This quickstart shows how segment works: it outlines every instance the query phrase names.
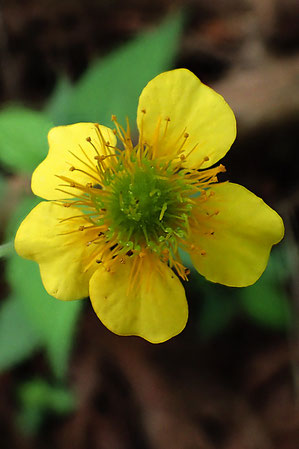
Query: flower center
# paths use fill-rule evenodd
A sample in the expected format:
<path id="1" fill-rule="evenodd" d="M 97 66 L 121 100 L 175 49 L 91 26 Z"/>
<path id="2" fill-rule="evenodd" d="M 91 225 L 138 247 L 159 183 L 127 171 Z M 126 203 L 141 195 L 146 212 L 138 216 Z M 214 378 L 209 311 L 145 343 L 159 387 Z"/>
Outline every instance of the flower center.
<path id="1" fill-rule="evenodd" d="M 178 142 L 178 150 L 169 156 L 159 156 L 159 146 L 163 143 L 158 140 L 153 147 L 142 141 L 142 129 L 139 143 L 134 148 L 129 129 L 125 131 L 119 126 L 114 116 L 115 131 L 124 146 L 123 150 L 111 146 L 103 137 L 100 126 L 95 123 L 95 129 L 98 136 L 98 140 L 86 136 L 86 141 L 90 144 L 91 156 L 82 149 L 82 157 L 76 156 L 89 170 L 72 166 L 69 171 L 85 173 L 91 181 L 83 185 L 76 181 L 76 177 L 57 176 L 72 190 L 59 189 L 71 197 L 61 202 L 66 207 L 72 206 L 81 210 L 81 215 L 75 215 L 67 220 L 76 220 L 85 216 L 86 226 L 82 225 L 69 232 L 86 231 L 85 245 L 95 245 L 85 269 L 86 270 L 96 263 L 102 263 L 106 270 L 116 270 L 119 263 L 125 263 L 128 257 L 134 257 L 132 279 L 136 278 L 144 257 L 153 253 L 163 262 L 175 269 L 179 276 L 186 280 L 188 271 L 181 262 L 178 248 L 198 252 L 204 256 L 206 253 L 203 248 L 196 247 L 190 240 L 190 229 L 200 220 L 209 219 L 203 216 L 202 205 L 210 197 L 209 188 L 211 183 L 217 182 L 217 174 L 226 170 L 221 166 L 206 170 L 194 169 L 185 168 L 186 156 L 182 154 L 182 147 L 189 136 L 186 132 L 182 134 L 182 143 Z M 72 195 L 73 189 L 80 194 Z M 202 163 L 209 159 L 204 156 Z M 166 136 L 167 126 L 162 137 Z"/>
<path id="2" fill-rule="evenodd" d="M 168 164 L 157 164 L 153 161 L 144 157 L 139 161 L 133 154 L 128 164 L 122 162 L 118 166 L 117 173 L 109 175 L 107 191 L 109 195 L 104 196 L 100 194 L 94 198 L 96 208 L 100 211 L 105 210 L 105 221 L 108 226 L 110 237 L 117 235 L 118 242 L 123 245 L 129 245 L 131 249 L 138 250 L 142 247 L 147 247 L 161 255 L 164 249 L 169 250 L 177 237 L 183 238 L 187 236 L 188 230 L 188 217 L 192 208 L 189 198 L 183 193 L 189 190 L 189 186 L 184 182 L 184 178 L 178 173 L 174 172 Z"/>

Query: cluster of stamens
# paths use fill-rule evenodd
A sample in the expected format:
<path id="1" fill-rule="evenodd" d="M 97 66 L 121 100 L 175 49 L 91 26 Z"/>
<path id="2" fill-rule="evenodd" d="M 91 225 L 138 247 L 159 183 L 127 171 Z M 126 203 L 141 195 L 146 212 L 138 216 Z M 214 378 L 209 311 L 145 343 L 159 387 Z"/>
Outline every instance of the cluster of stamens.
<path id="1" fill-rule="evenodd" d="M 184 151 L 184 145 L 189 136 L 187 132 L 183 131 L 174 156 L 159 156 L 159 149 L 167 135 L 170 119 L 165 117 L 165 127 L 162 138 L 153 138 L 154 144 L 148 145 L 143 139 L 142 128 L 138 144 L 134 146 L 131 138 L 129 124 L 125 131 L 118 123 L 115 116 L 111 116 L 115 126 L 114 132 L 122 143 L 123 150 L 111 145 L 104 137 L 99 125 L 95 124 L 96 138 L 86 137 L 89 147 L 89 151 L 80 146 L 81 155 L 70 153 L 79 163 L 68 168 L 72 176 L 58 176 L 63 182 L 58 189 L 66 194 L 66 199 L 61 201 L 64 207 L 75 207 L 79 209 L 78 213 L 62 221 L 72 221 L 72 230 L 64 233 L 83 232 L 85 244 L 94 248 L 84 270 L 88 270 L 94 264 L 101 263 L 107 271 L 116 270 L 119 264 L 124 264 L 130 258 L 134 258 L 132 272 L 132 282 L 141 268 L 143 259 L 149 254 L 153 254 L 176 271 L 185 280 L 190 271 L 182 264 L 178 248 L 191 252 L 195 251 L 203 256 L 207 255 L 204 248 L 197 248 L 190 238 L 190 229 L 200 218 L 202 204 L 211 196 L 210 185 L 217 182 L 217 174 L 226 169 L 222 166 L 201 171 L 201 167 L 209 158 L 205 157 L 196 169 L 185 168 L 185 163 L 195 147 L 187 155 Z M 81 172 L 88 176 L 89 182 L 84 185 L 76 181 L 76 172 Z M 87 222 L 83 225 L 76 226 L 76 220 L 83 218 Z M 157 128 L 159 134 L 162 121 L 158 121 Z"/>

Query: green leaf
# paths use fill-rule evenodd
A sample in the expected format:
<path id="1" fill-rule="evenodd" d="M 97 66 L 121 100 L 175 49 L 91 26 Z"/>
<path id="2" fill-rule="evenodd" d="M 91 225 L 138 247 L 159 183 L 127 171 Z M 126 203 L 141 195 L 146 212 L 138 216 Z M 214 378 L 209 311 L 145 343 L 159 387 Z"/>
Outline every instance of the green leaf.
<path id="1" fill-rule="evenodd" d="M 41 379 L 35 379 L 23 384 L 19 390 L 19 397 L 21 404 L 21 410 L 18 417 L 18 424 L 24 433 L 33 434 L 38 431 L 43 421 L 46 417 L 46 413 L 50 412 L 60 414 L 65 414 L 70 412 L 74 409 L 75 403 L 75 399 L 73 394 L 65 388 L 59 386 L 55 386 L 50 385 L 45 381 Z"/>
<path id="2" fill-rule="evenodd" d="M 22 361 L 33 353 L 32 352 L 38 348 L 41 342 L 37 334 L 32 327 L 31 323 L 24 314 L 16 297 L 13 296 L 3 302 L 0 309 L 0 370 L 2 371 L 7 369 Z"/>
<path id="3" fill-rule="evenodd" d="M 17 230 L 19 226 L 23 220 L 28 214 L 41 200 L 33 195 L 26 195 L 23 199 L 18 205 L 11 217 L 7 225 L 5 235 L 6 240 L 13 240 L 15 236 Z"/>
<path id="4" fill-rule="evenodd" d="M 64 388 L 60 386 L 55 386 L 50 385 L 42 379 L 34 379 L 34 380 L 27 382 L 23 384 L 19 391 L 20 399 L 25 406 L 30 408 L 35 407 L 43 408 L 52 410 L 59 413 L 67 413 L 73 409 L 74 405 L 74 397 L 69 391 Z"/>
<path id="5" fill-rule="evenodd" d="M 41 113 L 22 107 L 11 107 L 4 109 L 0 112 L 0 162 L 13 171 L 30 173 L 45 157 L 48 151 L 47 138 L 47 134 L 52 125 L 49 119 Z"/>
<path id="6" fill-rule="evenodd" d="M 58 378 L 62 378 L 66 373 L 73 338 L 78 316 L 82 305 L 81 301 L 66 302 L 60 301 L 48 295 L 42 284 L 38 265 L 34 262 L 23 259 L 16 254 L 8 260 L 7 269 L 8 278 L 13 288 L 14 294 L 18 299 L 20 307 L 22 307 L 33 327 L 43 343 L 47 352 L 50 364 L 54 373 Z"/>
<path id="7" fill-rule="evenodd" d="M 201 280 L 196 282 L 200 288 L 202 300 L 202 306 L 199 319 L 199 334 L 204 339 L 209 339 L 217 335 L 227 327 L 238 312 L 239 308 L 235 293 L 235 289 L 230 288 L 208 282 L 205 280 Z"/>
<path id="8" fill-rule="evenodd" d="M 60 125 L 69 124 L 70 115 L 69 110 L 70 105 L 71 97 L 73 93 L 73 86 L 67 78 L 63 77 L 64 78 L 60 78 L 54 90 L 46 107 L 44 112 L 49 116 L 55 125 Z"/>
<path id="9" fill-rule="evenodd" d="M 245 310 L 254 320 L 263 325 L 276 329 L 284 329 L 289 327 L 291 323 L 291 312 L 289 303 L 286 295 L 283 290 L 275 285 L 260 280 L 253 286 L 245 288 L 241 295 L 241 300 Z"/>
<path id="10" fill-rule="evenodd" d="M 79 316 L 83 305 L 83 301 L 77 301 L 65 302 L 50 298 L 55 301 L 55 307 L 51 307 L 52 326 L 50 322 L 47 330 L 46 341 L 46 347 L 49 360 L 51 364 L 52 370 L 56 376 L 58 378 L 62 379 L 66 375 L 69 361 L 69 358 L 72 348 Z M 55 322 L 55 330 L 53 333 L 53 322 Z"/>
<path id="11" fill-rule="evenodd" d="M 69 357 L 77 321 L 82 305 L 82 301 L 66 302 L 60 301 L 48 295 L 42 284 L 38 265 L 34 262 L 22 259 L 15 252 L 7 263 L 7 277 L 21 308 L 45 347 L 53 372 L 58 378 L 62 378 L 66 373 Z M 8 226 L 8 235 L 14 234 L 22 220 L 39 201 L 37 198 L 27 196 L 17 209 Z"/>
<path id="12" fill-rule="evenodd" d="M 8 242 L 1 245 L 0 246 L 0 258 L 4 258 L 9 256 L 9 255 L 13 254 L 13 242 Z"/>
<path id="13" fill-rule="evenodd" d="M 283 283 L 286 278 L 286 274 L 285 261 L 281 257 L 281 250 L 272 251 L 272 253 L 266 271 L 258 281 L 254 285 L 240 290 L 240 298 L 244 309 L 254 320 L 262 325 L 277 329 L 286 329 L 291 325 L 292 319 L 292 314 L 289 301 L 283 286 Z"/>
<path id="14" fill-rule="evenodd" d="M 81 78 L 75 87 L 69 103 L 69 110 L 64 122 L 72 122 L 87 121 L 98 122 L 105 125 L 111 125 L 111 115 L 116 114 L 119 120 L 124 123 L 128 115 L 132 127 L 135 126 L 138 98 L 145 85 L 156 75 L 170 68 L 177 50 L 183 19 L 183 15 L 179 13 L 170 17 L 154 31 L 145 33 L 108 56 L 94 63 Z"/>

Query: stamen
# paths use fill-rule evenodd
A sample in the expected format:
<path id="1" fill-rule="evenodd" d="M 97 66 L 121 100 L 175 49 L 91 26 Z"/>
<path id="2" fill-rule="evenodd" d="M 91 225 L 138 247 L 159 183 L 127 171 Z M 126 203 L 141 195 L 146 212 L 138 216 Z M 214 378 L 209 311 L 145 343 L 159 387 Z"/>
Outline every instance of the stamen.
<path id="1" fill-rule="evenodd" d="M 183 135 L 184 140 L 183 141 L 179 148 L 178 148 L 177 153 L 179 156 L 180 154 L 183 150 L 183 148 L 189 136 L 189 134 L 185 132 Z M 191 155 L 191 151 L 187 156 L 185 155 L 184 154 L 184 159 L 186 159 L 189 155 L 190 153 Z"/>
<path id="2" fill-rule="evenodd" d="M 86 140 L 89 144 L 90 142 L 90 144 L 95 151 L 97 155 L 101 155 L 100 154 L 98 150 L 92 141 L 91 137 L 87 137 Z"/>
<path id="3" fill-rule="evenodd" d="M 105 141 L 104 137 L 101 130 L 100 126 L 97 122 L 95 125 L 96 132 L 98 136 L 100 141 L 102 144 L 102 148 L 105 154 L 106 155 L 110 155 L 111 153 L 109 146 L 110 146 L 110 143 Z"/>
<path id="4" fill-rule="evenodd" d="M 95 177 L 95 176 L 81 169 L 73 167 L 71 167 L 70 171 L 77 171 L 82 173 L 96 181 L 98 184 L 100 181 L 99 177 Z"/>
<path id="5" fill-rule="evenodd" d="M 159 139 L 160 133 L 161 118 L 159 118 L 156 126 L 153 138 L 153 144 L 151 148 L 152 155 L 151 155 L 153 160 L 154 159 L 156 158 L 156 154 L 157 152 Z"/>
<path id="6" fill-rule="evenodd" d="M 124 145 L 125 147 L 126 145 L 126 139 L 124 130 L 122 128 L 117 121 L 117 118 L 114 114 L 113 116 L 112 114 L 111 119 L 114 123 L 115 124 L 117 133 L 120 139 Z"/>
<path id="7" fill-rule="evenodd" d="M 209 199 L 213 197 L 212 183 L 218 182 L 217 175 L 225 170 L 223 165 L 201 171 L 201 166 L 209 160 L 208 156 L 204 157 L 195 169 L 186 168 L 188 158 L 197 147 L 197 143 L 187 154 L 184 150 L 189 134 L 185 128 L 175 143 L 173 160 L 163 150 L 163 140 L 169 132 L 170 117 L 158 118 L 150 146 L 143 141 L 143 119 L 147 110 L 141 109 L 140 139 L 135 147 L 132 143 L 130 125 L 126 118 L 126 131 L 117 121 L 116 116 L 111 116 L 116 128 L 114 132 L 122 143 L 123 149 L 111 145 L 104 137 L 100 125 L 95 124 L 96 142 L 88 136 L 86 140 L 95 152 L 91 156 L 79 145 L 83 156 L 70 152 L 72 156 L 80 163 L 79 167 L 70 164 L 69 171 L 73 173 L 75 179 L 62 175 L 56 175 L 63 183 L 56 189 L 67 196 L 57 204 L 66 208 L 73 207 L 79 209 L 72 216 L 59 219 L 60 225 L 67 224 L 68 230 L 63 235 L 82 232 L 83 244 L 90 249 L 84 265 L 84 272 L 100 262 L 107 271 L 115 271 L 129 260 L 132 264 L 129 276 L 127 294 L 138 288 L 141 281 L 145 283 L 147 289 L 151 288 L 151 279 L 155 270 L 163 275 L 163 262 L 176 271 L 182 279 L 187 280 L 190 270 L 183 265 L 178 252 L 179 247 L 202 256 L 206 256 L 206 251 L 190 242 L 190 236 L 199 233 L 206 238 L 212 238 L 215 230 L 209 228 L 209 220 L 220 212 L 214 208 L 210 209 Z M 88 178 L 90 182 L 76 182 L 75 172 L 80 172 Z M 76 226 L 81 218 L 86 225 Z"/>
<path id="8" fill-rule="evenodd" d="M 163 140 L 165 137 L 168 129 L 169 121 L 170 123 L 170 118 L 168 117 L 165 118 L 166 123 L 164 131 L 162 138 Z"/>
<path id="9" fill-rule="evenodd" d="M 83 164 L 90 170 L 97 174 L 98 174 L 98 170 L 96 170 L 95 166 L 88 163 L 84 161 L 75 154 L 73 152 L 69 151 L 71 155 L 81 162 Z M 71 170 L 71 168 L 73 169 L 75 168 L 73 166 L 70 168 L 70 171 L 72 171 L 74 170 Z"/>

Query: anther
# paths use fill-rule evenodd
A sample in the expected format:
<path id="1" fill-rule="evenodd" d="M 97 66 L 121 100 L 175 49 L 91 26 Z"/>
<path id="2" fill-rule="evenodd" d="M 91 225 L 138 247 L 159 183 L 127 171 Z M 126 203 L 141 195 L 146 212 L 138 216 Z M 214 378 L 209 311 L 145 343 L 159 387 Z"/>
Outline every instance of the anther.
<path id="1" fill-rule="evenodd" d="M 140 258 L 142 258 L 146 257 L 146 253 L 142 252 L 140 252 L 139 255 Z"/>
<path id="2" fill-rule="evenodd" d="M 86 140 L 87 142 L 91 142 L 91 137 L 87 137 Z"/>
<path id="3" fill-rule="evenodd" d="M 203 250 L 199 253 L 203 256 L 206 255 L 206 251 L 204 250 Z"/>
<path id="4" fill-rule="evenodd" d="M 190 135 L 186 132 L 185 134 L 184 132 L 184 138 L 188 138 L 189 136 Z"/>
<path id="5" fill-rule="evenodd" d="M 168 116 L 164 119 L 168 122 L 170 121 L 170 117 Z"/>
<path id="6" fill-rule="evenodd" d="M 106 156 L 104 155 L 99 155 L 101 156 L 97 155 L 93 157 L 95 158 L 93 159 L 100 161 L 101 162 L 105 160 L 106 158 Z"/>
<path id="7" fill-rule="evenodd" d="M 92 188 L 92 183 L 87 183 L 86 186 L 88 188 Z"/>
<path id="8" fill-rule="evenodd" d="M 141 111 L 144 115 L 146 113 L 146 109 L 142 109 Z"/>
<path id="9" fill-rule="evenodd" d="M 180 157 L 181 161 L 184 161 L 186 158 L 185 154 L 181 154 Z"/>
<path id="10" fill-rule="evenodd" d="M 205 161 L 209 161 L 210 158 L 208 156 L 204 157 L 203 161 L 204 160 Z"/>
<path id="11" fill-rule="evenodd" d="M 112 114 L 111 119 L 112 121 L 116 121 L 117 119 L 116 115 Z"/>
<path id="12" fill-rule="evenodd" d="M 70 171 L 72 172 L 76 170 L 74 166 L 72 166 L 69 168 L 69 172 Z"/>
<path id="13" fill-rule="evenodd" d="M 186 276 L 190 275 L 191 272 L 189 268 L 185 268 L 184 272 L 185 270 L 185 275 L 188 275 Z"/>
<path id="14" fill-rule="evenodd" d="M 77 229 L 80 231 L 84 231 L 85 227 L 86 226 L 81 226 Z"/>
<path id="15" fill-rule="evenodd" d="M 71 203 L 64 203 L 63 206 L 67 208 L 71 206 Z"/>

